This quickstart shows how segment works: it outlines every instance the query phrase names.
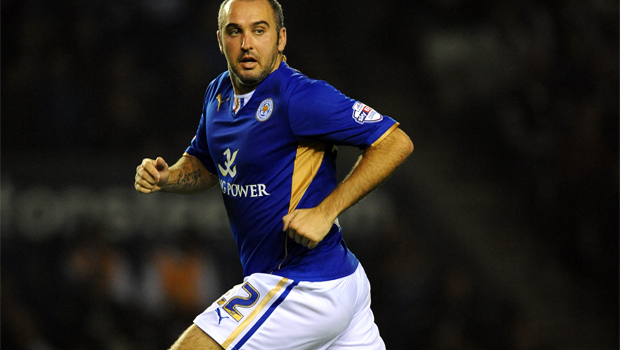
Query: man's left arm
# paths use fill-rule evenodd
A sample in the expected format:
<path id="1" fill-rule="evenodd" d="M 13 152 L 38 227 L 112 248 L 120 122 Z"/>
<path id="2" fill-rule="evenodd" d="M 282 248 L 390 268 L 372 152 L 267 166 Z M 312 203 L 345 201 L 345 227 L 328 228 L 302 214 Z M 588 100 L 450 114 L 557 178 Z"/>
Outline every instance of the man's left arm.
<path id="1" fill-rule="evenodd" d="M 384 182 L 409 155 L 413 150 L 413 145 L 410 139 L 400 128 L 396 128 L 380 142 L 365 150 L 347 178 L 327 197 L 316 208 L 294 210 L 283 217 L 284 225 L 284 231 L 288 231 L 288 235 L 298 243 L 313 249 L 326 236 L 335 220 L 340 214 L 363 198 Z"/>

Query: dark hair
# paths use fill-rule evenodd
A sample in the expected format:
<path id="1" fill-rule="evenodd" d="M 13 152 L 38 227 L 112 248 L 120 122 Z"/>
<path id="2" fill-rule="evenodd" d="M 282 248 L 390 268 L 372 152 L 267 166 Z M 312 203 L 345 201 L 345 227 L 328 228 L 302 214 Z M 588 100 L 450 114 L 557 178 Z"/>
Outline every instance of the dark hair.
<path id="1" fill-rule="evenodd" d="M 267 0 L 271 6 L 274 12 L 277 33 L 279 34 L 282 27 L 284 27 L 284 19 L 283 10 L 281 4 L 276 0 Z M 221 3 L 218 15 L 218 29 L 222 29 L 222 20 L 223 22 L 222 13 L 224 8 L 226 4 L 232 0 L 225 0 Z"/>

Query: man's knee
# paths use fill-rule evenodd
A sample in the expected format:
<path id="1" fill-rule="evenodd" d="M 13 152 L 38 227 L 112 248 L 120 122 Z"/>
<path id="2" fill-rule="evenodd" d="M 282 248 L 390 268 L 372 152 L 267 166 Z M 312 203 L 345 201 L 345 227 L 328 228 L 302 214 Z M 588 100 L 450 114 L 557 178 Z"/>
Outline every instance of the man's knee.
<path id="1" fill-rule="evenodd" d="M 191 350 L 195 349 L 208 350 L 220 350 L 224 349 L 207 334 L 194 324 L 192 324 L 179 338 L 172 346 L 169 350 Z"/>

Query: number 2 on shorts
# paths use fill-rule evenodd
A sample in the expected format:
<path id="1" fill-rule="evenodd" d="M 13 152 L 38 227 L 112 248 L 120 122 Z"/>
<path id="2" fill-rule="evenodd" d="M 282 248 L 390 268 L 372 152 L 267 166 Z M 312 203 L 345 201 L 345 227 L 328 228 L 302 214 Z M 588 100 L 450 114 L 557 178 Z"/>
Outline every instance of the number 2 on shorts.
<path id="1" fill-rule="evenodd" d="M 247 292 L 249 296 L 245 297 L 237 296 L 232 298 L 221 307 L 232 317 L 237 321 L 240 321 L 244 316 L 239 312 L 237 308 L 249 308 L 254 306 L 260 298 L 260 294 L 250 283 L 246 282 L 240 287 Z"/>

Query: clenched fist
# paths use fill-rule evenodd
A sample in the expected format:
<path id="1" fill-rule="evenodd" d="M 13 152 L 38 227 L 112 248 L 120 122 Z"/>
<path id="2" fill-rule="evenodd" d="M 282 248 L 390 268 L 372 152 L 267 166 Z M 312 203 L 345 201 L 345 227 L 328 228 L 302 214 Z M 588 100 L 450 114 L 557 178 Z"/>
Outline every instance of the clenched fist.
<path id="1" fill-rule="evenodd" d="M 163 158 L 159 157 L 156 160 L 145 158 L 140 165 L 136 168 L 135 182 L 134 186 L 137 191 L 144 193 L 153 193 L 161 190 L 163 186 L 167 184 L 170 174 L 168 165 Z"/>

